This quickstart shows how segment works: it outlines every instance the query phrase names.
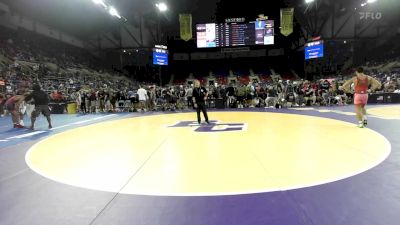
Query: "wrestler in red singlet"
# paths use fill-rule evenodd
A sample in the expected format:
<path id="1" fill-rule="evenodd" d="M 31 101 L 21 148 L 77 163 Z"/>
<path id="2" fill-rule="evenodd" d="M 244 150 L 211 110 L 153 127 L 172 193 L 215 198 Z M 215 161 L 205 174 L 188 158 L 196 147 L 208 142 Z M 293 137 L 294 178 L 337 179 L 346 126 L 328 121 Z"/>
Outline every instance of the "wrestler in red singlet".
<path id="1" fill-rule="evenodd" d="M 355 91 L 354 96 L 354 104 L 357 105 L 366 105 L 368 101 L 368 84 L 369 86 L 368 76 L 363 77 L 365 78 L 359 78 L 357 75 L 356 80 L 356 82 L 354 82 L 354 87 Z"/>
<path id="2" fill-rule="evenodd" d="M 345 82 L 342 87 L 345 92 L 350 92 L 350 88 L 352 83 L 354 84 L 354 102 L 356 114 L 356 117 L 358 121 L 358 127 L 362 128 L 367 125 L 367 113 L 365 107 L 368 101 L 368 88 L 370 84 L 372 92 L 381 87 L 381 83 L 376 79 L 371 77 L 364 74 L 364 69 L 361 67 L 356 70 L 356 76 Z"/>

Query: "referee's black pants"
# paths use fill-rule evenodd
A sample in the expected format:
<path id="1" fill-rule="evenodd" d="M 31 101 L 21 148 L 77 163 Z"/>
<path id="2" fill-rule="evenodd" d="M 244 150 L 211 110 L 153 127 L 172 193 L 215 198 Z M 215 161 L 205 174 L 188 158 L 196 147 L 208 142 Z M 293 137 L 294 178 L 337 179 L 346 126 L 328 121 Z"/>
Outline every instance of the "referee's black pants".
<path id="1" fill-rule="evenodd" d="M 197 110 L 196 108 L 197 114 L 197 119 L 199 124 L 201 122 L 200 111 L 202 111 L 206 122 L 208 123 L 208 117 L 206 109 L 205 102 L 197 102 Z"/>

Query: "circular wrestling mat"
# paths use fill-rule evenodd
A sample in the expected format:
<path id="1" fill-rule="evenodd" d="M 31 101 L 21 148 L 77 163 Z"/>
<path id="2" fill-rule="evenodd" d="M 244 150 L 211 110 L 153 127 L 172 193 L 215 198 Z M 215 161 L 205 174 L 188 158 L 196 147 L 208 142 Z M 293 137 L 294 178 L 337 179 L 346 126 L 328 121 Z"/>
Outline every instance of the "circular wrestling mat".
<path id="1" fill-rule="evenodd" d="M 400 106 L 384 106 L 382 107 L 376 107 L 368 109 L 367 108 L 367 113 L 370 115 L 372 115 L 382 119 L 396 119 L 400 120 Z"/>
<path id="2" fill-rule="evenodd" d="M 32 146 L 26 155 L 26 161 L 30 168 L 45 177 L 66 184 L 91 189 L 129 194 L 186 196 L 252 193 L 291 189 L 311 186 L 340 180 L 368 170 L 383 161 L 390 154 L 390 143 L 381 135 L 370 129 L 359 129 L 353 124 L 337 120 L 302 115 L 258 112 L 214 112 L 209 114 L 211 124 L 196 125 L 195 113 L 168 114 L 138 117 L 105 122 L 75 129 L 49 137 Z"/>

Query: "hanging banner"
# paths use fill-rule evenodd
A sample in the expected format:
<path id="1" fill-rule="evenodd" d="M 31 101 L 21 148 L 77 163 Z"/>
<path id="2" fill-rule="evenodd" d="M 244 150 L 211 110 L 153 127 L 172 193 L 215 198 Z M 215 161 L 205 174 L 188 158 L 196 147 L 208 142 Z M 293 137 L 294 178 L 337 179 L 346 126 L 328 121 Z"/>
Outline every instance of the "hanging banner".
<path id="1" fill-rule="evenodd" d="M 293 22 L 294 8 L 282 8 L 281 11 L 280 16 L 281 14 L 281 34 L 285 36 L 287 36 L 293 33 Z"/>
<path id="2" fill-rule="evenodd" d="M 192 15 L 190 14 L 179 14 L 180 28 L 180 36 L 182 40 L 188 41 L 192 39 Z"/>

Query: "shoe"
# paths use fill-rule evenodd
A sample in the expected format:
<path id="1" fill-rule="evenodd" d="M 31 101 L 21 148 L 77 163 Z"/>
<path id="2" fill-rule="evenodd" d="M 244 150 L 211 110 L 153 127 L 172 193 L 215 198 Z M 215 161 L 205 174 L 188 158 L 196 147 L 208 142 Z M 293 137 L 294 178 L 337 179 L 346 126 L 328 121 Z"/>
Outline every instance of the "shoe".
<path id="1" fill-rule="evenodd" d="M 363 125 L 366 126 L 367 126 L 368 122 L 367 123 L 367 119 L 364 119 L 363 121 Z"/>
<path id="2" fill-rule="evenodd" d="M 15 123 L 14 128 L 23 128 L 25 127 L 19 124 L 16 124 Z"/>
<path id="3" fill-rule="evenodd" d="M 34 127 L 32 126 L 31 125 L 29 129 L 31 130 L 34 130 Z"/>
<path id="4" fill-rule="evenodd" d="M 364 128 L 365 127 L 363 123 L 360 123 L 356 126 L 359 128 Z"/>
<path id="5" fill-rule="evenodd" d="M 52 129 L 52 125 L 50 125 L 49 124 L 48 129 Z"/>
<path id="6" fill-rule="evenodd" d="M 208 124 L 210 124 L 210 122 L 208 121 L 205 122 Z"/>

